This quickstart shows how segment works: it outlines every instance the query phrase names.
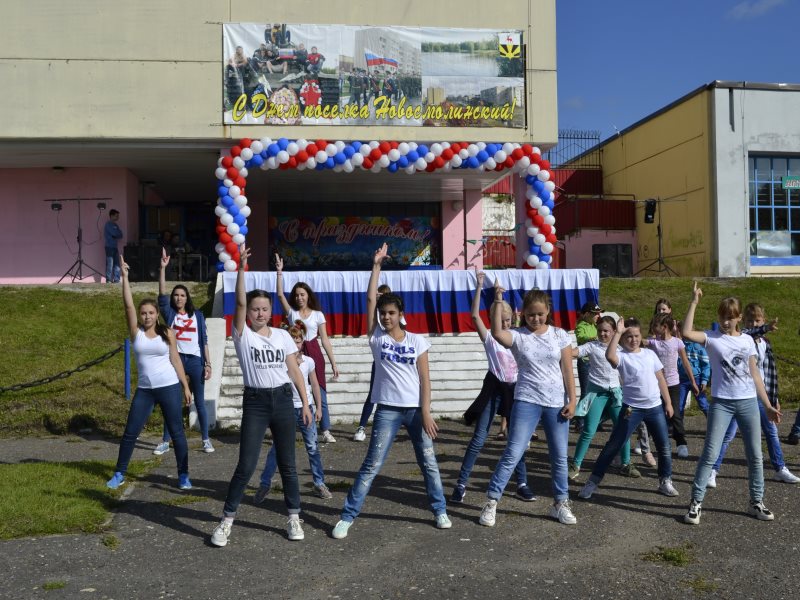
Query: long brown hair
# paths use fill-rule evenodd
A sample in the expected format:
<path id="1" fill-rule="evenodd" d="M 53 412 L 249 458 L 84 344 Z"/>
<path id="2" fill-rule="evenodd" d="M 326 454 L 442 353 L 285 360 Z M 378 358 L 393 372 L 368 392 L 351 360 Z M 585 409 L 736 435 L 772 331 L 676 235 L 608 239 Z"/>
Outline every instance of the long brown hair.
<path id="1" fill-rule="evenodd" d="M 552 303 L 551 297 L 547 292 L 536 289 L 528 291 L 523 298 L 522 308 L 524 313 L 526 308 L 535 303 L 543 303 L 546 307 L 548 311 L 546 322 L 547 325 L 554 325 Z"/>
<path id="2" fill-rule="evenodd" d="M 137 312 L 140 311 L 142 306 L 147 305 L 151 305 L 156 309 L 157 319 L 155 326 L 155 332 L 165 343 L 169 344 L 169 328 L 162 322 L 160 313 L 157 302 L 149 297 L 141 301 L 138 306 Z"/>

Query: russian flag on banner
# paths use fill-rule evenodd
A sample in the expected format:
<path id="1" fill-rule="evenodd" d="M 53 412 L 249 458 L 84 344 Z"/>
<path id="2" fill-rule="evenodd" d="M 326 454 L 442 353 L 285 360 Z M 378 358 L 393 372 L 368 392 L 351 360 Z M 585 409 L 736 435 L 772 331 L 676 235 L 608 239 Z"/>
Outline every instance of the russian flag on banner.
<path id="1" fill-rule="evenodd" d="M 383 60 L 384 64 L 388 65 L 395 68 L 398 68 L 398 62 L 394 59 L 388 58 L 384 58 Z"/>
<path id="2" fill-rule="evenodd" d="M 365 55 L 366 63 L 368 67 L 373 66 L 379 66 L 384 63 L 384 59 L 365 49 Z"/>
<path id="3" fill-rule="evenodd" d="M 475 272 L 454 270 L 412 271 L 386 271 L 381 273 L 380 284 L 387 284 L 405 302 L 405 318 L 410 332 L 434 334 L 474 331 L 470 315 L 471 304 L 476 285 Z M 549 292 L 552 299 L 555 324 L 568 330 L 574 329 L 580 308 L 585 302 L 599 302 L 599 270 L 593 269 L 524 270 L 507 270 L 487 271 L 481 296 L 481 315 L 488 324 L 488 309 L 494 298 L 494 284 L 496 276 L 507 291 L 504 296 L 515 311 L 521 311 L 525 291 L 536 288 Z M 284 272 L 284 291 L 288 295 L 295 283 L 302 281 L 308 284 L 318 297 L 327 322 L 327 330 L 330 335 L 360 336 L 366 334 L 366 292 L 370 273 L 365 271 L 344 271 L 340 272 Z M 228 335 L 235 306 L 235 285 L 237 272 L 224 272 L 223 277 L 223 309 L 228 325 Z M 276 286 L 276 272 L 246 272 L 245 277 L 246 290 L 263 289 L 275 294 Z M 277 298 L 273 296 L 273 325 L 278 326 L 283 319 L 283 309 Z"/>

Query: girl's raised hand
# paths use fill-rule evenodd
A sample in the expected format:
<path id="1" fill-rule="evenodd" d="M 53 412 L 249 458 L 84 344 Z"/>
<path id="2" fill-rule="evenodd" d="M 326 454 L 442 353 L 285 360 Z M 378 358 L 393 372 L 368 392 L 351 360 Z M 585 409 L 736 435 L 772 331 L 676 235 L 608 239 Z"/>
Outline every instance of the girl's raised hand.
<path id="1" fill-rule="evenodd" d="M 277 252 L 275 255 L 275 261 L 276 271 L 277 273 L 281 273 L 283 269 L 284 265 L 283 260 Z"/>
<path id="2" fill-rule="evenodd" d="M 129 265 L 125 262 L 124 257 L 120 252 L 119 258 L 120 264 L 121 277 L 127 278 L 128 277 L 129 269 Z"/>
<path id="3" fill-rule="evenodd" d="M 485 273 L 482 271 L 477 271 L 476 269 L 476 274 L 477 288 L 480 290 L 483 286 L 484 281 L 485 279 Z"/>
<path id="4" fill-rule="evenodd" d="M 248 259 L 251 255 L 251 250 L 244 243 L 239 246 L 240 254 L 240 268 L 247 267 Z"/>
<path id="5" fill-rule="evenodd" d="M 170 261 L 170 256 L 167 252 L 165 247 L 162 247 L 162 251 L 161 255 L 160 264 L 161 269 L 165 269 L 169 263 Z"/>
<path id="6" fill-rule="evenodd" d="M 702 289 L 698 286 L 696 279 L 693 283 L 693 303 L 699 303 L 699 302 L 703 295 Z"/>
<path id="7" fill-rule="evenodd" d="M 624 321 L 624 317 L 620 316 L 617 323 L 617 330 L 616 328 L 617 333 L 621 334 L 624 332 L 625 328 Z"/>
<path id="8" fill-rule="evenodd" d="M 388 256 L 388 247 L 387 243 L 383 243 L 383 245 L 375 252 L 374 261 L 374 265 L 380 266 L 385 258 Z"/>
<path id="9" fill-rule="evenodd" d="M 503 295 L 506 291 L 501 285 L 498 277 L 496 277 L 494 282 L 495 298 L 495 302 L 503 302 Z"/>

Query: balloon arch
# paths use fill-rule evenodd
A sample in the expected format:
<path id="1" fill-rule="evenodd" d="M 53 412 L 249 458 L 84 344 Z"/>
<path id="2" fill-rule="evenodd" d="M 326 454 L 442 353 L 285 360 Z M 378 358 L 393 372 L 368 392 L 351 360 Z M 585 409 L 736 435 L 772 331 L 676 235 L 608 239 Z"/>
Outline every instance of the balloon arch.
<path id="1" fill-rule="evenodd" d="M 357 169 L 379 172 L 383 170 L 394 173 L 401 170 L 408 174 L 463 169 L 502 171 L 508 169 L 525 177 L 527 185 L 526 198 L 528 249 L 524 255 L 524 268 L 549 269 L 556 240 L 553 213 L 555 184 L 550 180 L 549 161 L 542 159 L 540 149 L 529 144 L 468 142 L 441 142 L 428 145 L 413 142 L 375 141 L 364 143 L 356 141 L 296 140 L 263 138 L 259 140 L 244 138 L 231 148 L 230 156 L 220 158 L 215 174 L 218 181 L 218 200 L 216 208 L 218 242 L 215 247 L 218 256 L 217 271 L 236 271 L 239 259 L 239 246 L 244 243 L 248 232 L 247 218 L 252 214 L 244 191 L 250 168 L 259 167 L 263 170 L 330 170 L 349 173 Z"/>

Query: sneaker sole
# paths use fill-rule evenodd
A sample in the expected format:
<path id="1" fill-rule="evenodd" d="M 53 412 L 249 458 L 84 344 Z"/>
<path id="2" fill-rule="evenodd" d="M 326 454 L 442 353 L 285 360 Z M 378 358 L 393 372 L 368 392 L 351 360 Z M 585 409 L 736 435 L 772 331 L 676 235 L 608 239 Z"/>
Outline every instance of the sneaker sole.
<path id="1" fill-rule="evenodd" d="M 479 518 L 479 524 L 484 526 L 491 527 L 495 526 L 495 521 L 491 521 L 491 522 L 486 521 L 481 518 L 480 520 Z"/>
<path id="2" fill-rule="evenodd" d="M 225 540 L 224 542 L 215 541 L 212 537 L 211 543 L 213 546 L 218 547 L 224 547 L 227 545 L 228 541 L 229 540 Z"/>
<path id="3" fill-rule="evenodd" d="M 698 517 L 694 519 L 693 519 L 687 515 L 685 515 L 683 521 L 687 524 L 695 525 L 699 525 L 700 521 L 700 518 Z"/>

